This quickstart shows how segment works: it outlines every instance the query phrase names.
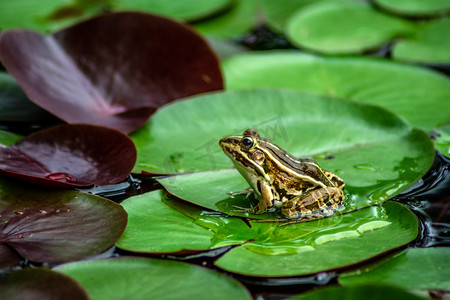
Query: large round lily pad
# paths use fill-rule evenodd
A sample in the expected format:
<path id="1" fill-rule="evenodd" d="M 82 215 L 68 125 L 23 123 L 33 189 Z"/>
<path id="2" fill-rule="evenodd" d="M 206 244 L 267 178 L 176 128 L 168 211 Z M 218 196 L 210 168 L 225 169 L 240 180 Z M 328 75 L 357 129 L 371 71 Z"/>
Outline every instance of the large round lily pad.
<path id="1" fill-rule="evenodd" d="M 309 222 L 281 226 L 276 222 L 247 222 L 242 219 L 202 210 L 199 206 L 188 205 L 183 201 L 169 198 L 161 202 L 158 192 L 144 196 L 130 198 L 126 208 L 130 216 L 130 227 L 117 245 L 131 251 L 148 253 L 177 251 L 183 249 L 210 250 L 232 245 L 237 246 L 223 255 L 216 264 L 228 271 L 254 276 L 284 276 L 303 275 L 348 266 L 373 257 L 409 242 L 418 235 L 418 222 L 414 215 L 406 208 L 398 203 L 388 202 L 381 206 L 375 206 L 347 214 Z M 163 235 L 159 229 L 164 229 Z"/>
<path id="2" fill-rule="evenodd" d="M 138 148 L 138 163 L 134 171 L 158 173 L 197 172 L 159 180 L 170 192 L 178 197 L 208 208 L 232 214 L 233 204 L 242 204 L 243 196 L 234 198 L 226 193 L 239 191 L 247 187 L 238 172 L 224 170 L 232 167 L 232 163 L 219 147 L 218 139 L 231 134 L 241 134 L 246 128 L 258 128 L 261 136 L 269 138 L 296 157 L 314 157 L 322 167 L 335 173 L 346 181 L 347 199 L 345 205 L 347 211 L 382 202 L 406 189 L 424 175 L 433 161 L 434 151 L 431 141 L 423 131 L 415 130 L 395 115 L 379 107 L 287 90 L 258 90 L 254 91 L 236 91 L 211 94 L 179 102 L 166 107 L 155 114 L 147 125 L 131 136 Z M 183 120 L 182 124 L 172 120 Z"/>
<path id="3" fill-rule="evenodd" d="M 145 252 L 158 253 L 177 252 L 185 250 L 203 250 L 208 249 L 211 245 L 211 240 L 214 235 L 211 231 L 203 227 L 194 224 L 193 219 L 186 216 L 162 202 L 159 191 L 132 197 L 121 203 L 128 214 L 128 224 L 124 233 L 117 245 L 120 248 L 136 252 Z"/>
<path id="4" fill-rule="evenodd" d="M 94 195 L 73 191 L 67 191 L 53 190 L 26 185 L 22 183 L 0 178 L 0 221 L 2 225 L 0 229 L 0 244 L 5 245 L 12 251 L 17 251 L 22 257 L 35 262 L 44 262 L 49 263 L 62 262 L 79 259 L 99 253 L 114 245 L 125 229 L 127 221 L 127 215 L 121 206 L 113 202 Z"/>
<path id="5" fill-rule="evenodd" d="M 294 89 L 381 105 L 399 114 L 409 121 L 414 126 L 430 131 L 435 127 L 450 124 L 450 115 L 448 111 L 448 100 L 450 96 L 450 80 L 442 74 L 418 67 L 376 59 L 360 58 L 326 58 L 298 53 L 291 51 L 273 51 L 269 52 L 238 55 L 224 62 L 223 66 L 227 89 L 245 89 L 263 87 Z"/>
<path id="6" fill-rule="evenodd" d="M 62 125 L 43 130 L 26 137 L 9 147 L 0 146 L 0 173 L 23 180 L 44 185 L 67 187 L 78 187 L 96 185 L 109 185 L 117 183 L 125 179 L 130 173 L 136 160 L 136 150 L 134 144 L 128 136 L 116 130 L 104 127 L 77 124 L 79 125 Z"/>
<path id="7" fill-rule="evenodd" d="M 361 270 L 347 272 L 339 276 L 339 281 L 342 285 L 349 286 L 370 283 L 388 284 L 408 289 L 421 289 L 450 291 L 450 249 L 445 247 L 437 247 L 435 248 L 409 249 L 388 259 L 383 260 Z"/>
<path id="8" fill-rule="evenodd" d="M 0 299 L 17 300 L 40 299 L 69 299 L 89 300 L 88 296 L 84 289 L 74 280 L 66 275 L 49 270 L 47 269 L 40 268 L 36 269 L 25 269 L 1 276 L 0 277 Z"/>
<path id="9" fill-rule="evenodd" d="M 373 9 L 368 4 L 349 1 L 323 1 L 309 6 L 301 10 L 291 18 L 287 27 L 287 32 L 291 40 L 299 46 L 323 53 L 332 54 L 338 54 L 359 53 L 364 51 L 378 48 L 388 43 L 394 38 L 398 36 L 407 34 L 413 31 L 413 27 L 407 21 L 383 14 Z"/>
<path id="10" fill-rule="evenodd" d="M 71 263 L 57 267 L 56 271 L 63 273 L 75 279 L 87 290 L 90 298 L 94 300 L 99 299 L 168 299 L 251 299 L 247 290 L 238 282 L 213 270 L 176 261 L 142 258 L 121 257 L 112 259 Z"/>
<path id="11" fill-rule="evenodd" d="M 278 227 L 273 223 L 258 223 L 252 222 L 249 230 L 259 233 L 247 243 L 232 249 L 215 262 L 217 266 L 228 271 L 250 276 L 267 276 L 276 277 L 305 275 L 332 269 L 340 268 L 366 260 L 403 245 L 415 239 L 418 232 L 418 223 L 416 218 L 410 211 L 400 204 L 389 201 L 381 207 L 373 207 L 348 214 L 310 222 Z M 224 227 L 220 227 L 220 234 L 230 239 L 245 235 L 245 231 L 233 231 L 235 236 L 231 235 Z M 204 224 L 214 223 L 210 220 Z"/>
<path id="12" fill-rule="evenodd" d="M 222 88 L 222 79 L 217 59 L 204 39 L 187 26 L 159 16 L 139 13 L 123 12 L 102 15 L 50 35 L 44 35 L 26 30 L 11 30 L 3 32 L 0 38 L 0 58 L 7 69 L 16 79 L 27 95 L 33 102 L 65 121 L 71 123 L 84 123 L 115 128 L 128 133 L 141 126 L 155 109 L 163 104 L 175 99 Z"/>

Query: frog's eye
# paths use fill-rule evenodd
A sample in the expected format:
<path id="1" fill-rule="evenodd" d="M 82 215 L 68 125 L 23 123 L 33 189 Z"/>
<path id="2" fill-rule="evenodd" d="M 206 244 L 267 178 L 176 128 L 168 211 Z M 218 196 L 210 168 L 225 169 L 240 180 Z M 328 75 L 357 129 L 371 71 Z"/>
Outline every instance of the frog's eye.
<path id="1" fill-rule="evenodd" d="M 241 141 L 241 147 L 243 147 L 243 148 L 248 150 L 252 148 L 254 145 L 254 139 L 250 137 L 244 137 Z"/>

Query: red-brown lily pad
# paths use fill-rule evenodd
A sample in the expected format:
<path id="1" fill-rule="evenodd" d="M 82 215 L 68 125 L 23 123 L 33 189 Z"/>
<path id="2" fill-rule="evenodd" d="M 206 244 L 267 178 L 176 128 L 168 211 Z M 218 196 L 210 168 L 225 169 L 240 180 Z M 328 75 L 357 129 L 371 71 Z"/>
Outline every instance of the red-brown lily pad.
<path id="1" fill-rule="evenodd" d="M 9 260 L 12 263 L 17 262 L 17 258 L 12 255 L 14 251 L 22 257 L 34 262 L 45 263 L 57 263 L 75 260 L 94 255 L 106 250 L 114 245 L 123 233 L 127 223 L 127 214 L 121 206 L 109 200 L 91 194 L 75 191 L 61 190 L 29 185 L 19 181 L 13 181 L 0 176 L 0 243 L 2 250 L 10 249 L 11 251 L 1 251 L 2 255 L 6 253 L 10 257 L 8 261 L 1 261 L 3 265 L 7 266 Z"/>
<path id="2" fill-rule="evenodd" d="M 8 176 L 38 184 L 61 187 L 85 187 L 94 185 L 101 186 L 115 184 L 125 179 L 130 173 L 135 164 L 137 153 L 133 142 L 128 136 L 117 130 L 98 126 L 78 124 L 72 125 L 60 125 L 34 133 L 28 136 L 9 147 L 0 145 L 0 172 Z"/>
<path id="3" fill-rule="evenodd" d="M 125 12 L 106 14 L 86 21 L 50 35 L 45 35 L 27 30 L 10 30 L 3 32 L 0 38 L 0 59 L 28 96 L 33 102 L 68 123 L 84 123 L 109 127 L 128 133 L 140 127 L 158 107 L 172 100 L 200 93 L 222 89 L 223 83 L 217 57 L 204 39 L 188 26 L 163 17 L 142 13 Z"/>
<path id="4" fill-rule="evenodd" d="M 40 299 L 68 299 L 87 300 L 89 298 L 85 290 L 73 279 L 66 275 L 42 268 L 36 269 L 23 269 L 0 277 L 0 298 L 3 299 L 13 300 Z"/>

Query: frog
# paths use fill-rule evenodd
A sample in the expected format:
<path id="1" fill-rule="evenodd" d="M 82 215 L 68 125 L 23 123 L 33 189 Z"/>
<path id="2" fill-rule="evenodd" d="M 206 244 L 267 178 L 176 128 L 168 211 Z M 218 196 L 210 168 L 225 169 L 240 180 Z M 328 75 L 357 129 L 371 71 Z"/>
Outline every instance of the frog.
<path id="1" fill-rule="evenodd" d="M 279 210 L 282 216 L 279 220 L 302 222 L 321 218 L 333 215 L 342 206 L 345 199 L 344 193 L 345 183 L 340 177 L 329 171 L 322 169 L 314 159 L 308 158 L 297 158 L 280 147 L 269 139 L 260 137 L 258 130 L 250 128 L 244 131 L 242 135 L 232 135 L 220 139 L 219 144 L 223 151 L 231 160 L 235 167 L 251 187 L 247 190 L 254 195 L 258 202 L 254 207 L 238 210 L 252 214 L 261 214 Z"/>

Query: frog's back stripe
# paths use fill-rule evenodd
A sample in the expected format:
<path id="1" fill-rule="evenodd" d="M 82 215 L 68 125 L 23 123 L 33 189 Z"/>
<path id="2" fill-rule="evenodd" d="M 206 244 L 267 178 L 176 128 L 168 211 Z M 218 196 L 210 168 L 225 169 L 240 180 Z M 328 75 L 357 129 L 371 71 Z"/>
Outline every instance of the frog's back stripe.
<path id="1" fill-rule="evenodd" d="M 268 140 L 264 140 L 266 147 L 261 147 L 257 144 L 256 148 L 264 153 L 268 157 L 270 157 L 272 161 L 280 161 L 280 169 L 289 174 L 292 174 L 300 178 L 304 178 L 304 179 L 313 183 L 317 186 L 326 187 L 326 185 L 322 182 L 329 182 L 328 178 L 324 175 L 317 163 L 312 160 L 306 159 L 302 163 L 284 150 L 279 147 Z M 314 180 L 313 177 L 319 175 L 324 178 L 319 178 L 319 180 Z M 298 170 L 299 172 L 295 171 Z"/>

